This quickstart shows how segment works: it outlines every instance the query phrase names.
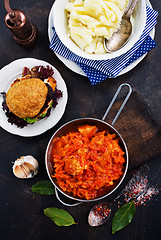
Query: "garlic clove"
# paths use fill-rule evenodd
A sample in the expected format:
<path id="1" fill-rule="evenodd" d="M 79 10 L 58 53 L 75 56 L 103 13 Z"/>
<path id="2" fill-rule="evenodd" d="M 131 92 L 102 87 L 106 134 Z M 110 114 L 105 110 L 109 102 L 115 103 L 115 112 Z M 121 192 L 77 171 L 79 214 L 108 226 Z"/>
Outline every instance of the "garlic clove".
<path id="1" fill-rule="evenodd" d="M 13 172 L 16 177 L 24 179 L 22 178 L 31 178 L 35 176 L 38 172 L 38 166 L 39 168 L 38 162 L 35 158 L 30 155 L 26 155 L 28 156 L 23 156 L 18 159 L 14 162 L 13 168 Z"/>
<path id="2" fill-rule="evenodd" d="M 25 172 L 24 172 L 22 167 L 19 165 L 20 166 L 15 166 L 13 170 L 14 175 L 19 178 L 26 178 L 26 176 Z"/>

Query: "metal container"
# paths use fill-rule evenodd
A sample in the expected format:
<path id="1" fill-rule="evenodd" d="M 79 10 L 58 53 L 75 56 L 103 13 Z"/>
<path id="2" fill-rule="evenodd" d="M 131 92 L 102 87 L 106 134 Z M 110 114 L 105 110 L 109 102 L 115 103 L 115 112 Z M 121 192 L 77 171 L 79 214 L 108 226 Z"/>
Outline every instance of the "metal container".
<path id="1" fill-rule="evenodd" d="M 56 196 L 59 201 L 63 204 L 67 206 L 75 206 L 81 203 L 82 202 L 89 202 L 99 200 L 104 198 L 108 196 L 114 192 L 120 185 L 125 177 L 128 167 L 129 159 L 127 147 L 124 140 L 120 134 L 113 126 L 115 122 L 119 116 L 122 110 L 131 94 L 132 90 L 131 86 L 129 84 L 125 83 L 121 85 L 120 85 L 111 102 L 102 119 L 103 120 L 101 120 L 94 118 L 81 118 L 73 120 L 69 122 L 68 122 L 62 126 L 54 133 L 49 142 L 46 151 L 45 159 L 46 169 L 49 177 L 51 181 L 55 187 Z M 73 132 L 77 131 L 79 125 L 83 125 L 85 124 L 94 125 L 98 128 L 98 132 L 103 131 L 107 131 L 111 134 L 116 134 L 116 136 L 119 140 L 119 145 L 124 152 L 125 164 L 124 168 L 124 172 L 123 174 L 118 181 L 116 181 L 114 185 L 112 185 L 108 191 L 104 194 L 103 195 L 93 199 L 88 200 L 75 197 L 61 190 L 61 189 L 57 184 L 55 180 L 50 176 L 53 175 L 53 168 L 51 165 L 52 147 L 52 143 L 55 138 L 59 137 L 59 138 L 69 133 L 69 132 Z M 120 91 L 123 86 L 128 86 L 129 90 L 129 91 L 119 110 L 116 115 L 111 125 L 104 121 L 108 113 L 116 99 Z M 77 201 L 77 203 L 71 204 L 66 203 L 60 199 L 59 194 L 58 196 L 58 191 L 59 191 L 64 195 L 69 198 Z"/>

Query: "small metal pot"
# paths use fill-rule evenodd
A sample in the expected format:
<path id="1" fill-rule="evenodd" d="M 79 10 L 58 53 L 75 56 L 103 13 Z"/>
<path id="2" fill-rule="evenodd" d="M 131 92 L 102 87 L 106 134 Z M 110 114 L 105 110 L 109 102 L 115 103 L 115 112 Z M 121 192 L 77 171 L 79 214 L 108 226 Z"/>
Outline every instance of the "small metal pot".
<path id="1" fill-rule="evenodd" d="M 68 122 L 62 126 L 54 133 L 49 142 L 46 151 L 45 159 L 46 169 L 49 177 L 51 181 L 55 187 L 55 191 L 57 199 L 63 204 L 67 206 L 75 206 L 81 203 L 82 202 L 89 202 L 99 200 L 104 198 L 108 196 L 114 192 L 120 185 L 125 177 L 125 176 L 127 172 L 129 160 L 127 147 L 122 137 L 119 133 L 113 126 L 115 122 L 119 116 L 122 110 L 131 94 L 132 90 L 131 86 L 129 84 L 125 83 L 121 85 L 120 85 L 111 102 L 102 119 L 103 120 L 101 120 L 94 118 L 81 118 L 73 120 L 69 122 Z M 118 181 L 117 180 L 113 186 L 109 189 L 109 191 L 104 194 L 103 195 L 96 198 L 90 200 L 78 198 L 66 193 L 63 191 L 61 189 L 57 184 L 55 180 L 50 176 L 53 175 L 53 169 L 51 165 L 52 149 L 52 143 L 55 138 L 59 137 L 59 138 L 69 133 L 69 132 L 73 132 L 77 131 L 79 125 L 85 125 L 83 124 L 95 125 L 98 129 L 99 133 L 101 131 L 107 131 L 111 134 L 116 134 L 116 136 L 119 140 L 119 144 L 121 148 L 124 152 L 125 163 L 124 172 L 123 174 Z M 129 91 L 119 110 L 116 115 L 111 125 L 105 122 L 104 120 L 116 99 L 120 91 L 123 86 L 128 86 L 129 90 Z M 59 191 L 64 195 L 69 198 L 77 201 L 77 203 L 71 204 L 66 203 L 60 199 L 60 198 L 58 194 L 58 190 Z"/>

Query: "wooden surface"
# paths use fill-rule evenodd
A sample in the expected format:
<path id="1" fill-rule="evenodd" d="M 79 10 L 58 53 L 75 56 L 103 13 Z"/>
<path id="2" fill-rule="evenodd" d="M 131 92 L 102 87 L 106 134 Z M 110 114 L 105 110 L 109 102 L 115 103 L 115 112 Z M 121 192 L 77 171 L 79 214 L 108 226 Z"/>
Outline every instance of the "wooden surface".
<path id="1" fill-rule="evenodd" d="M 144 100 L 140 94 L 136 92 L 132 92 L 130 97 L 124 108 L 116 121 L 113 126 L 121 135 L 125 141 L 129 154 L 129 166 L 128 170 L 129 172 L 133 170 L 155 158 L 161 155 L 161 150 L 160 146 L 161 140 L 161 128 L 159 124 L 155 120 L 150 110 Z M 125 97 L 119 99 L 114 103 L 105 120 L 107 122 L 111 124 L 117 113 L 117 112 L 123 103 Z M 93 113 L 94 118 L 98 118 L 104 114 L 107 108 L 101 108 L 100 110 Z M 124 88 L 128 88 L 125 85 Z"/>
<path id="2" fill-rule="evenodd" d="M 161 124 L 161 62 L 160 58 L 161 52 L 161 45 L 160 38 L 161 34 L 160 21 L 160 17 L 158 17 L 158 24 L 156 27 L 155 39 L 157 44 L 157 48 L 148 53 L 142 62 L 129 72 L 115 79 L 108 79 L 96 86 L 92 86 L 87 78 L 73 72 L 64 65 L 49 48 L 48 31 L 48 16 L 54 0 L 43 1 L 43 0 L 10 1 L 11 7 L 20 9 L 25 12 L 29 19 L 37 26 L 39 33 L 37 44 L 33 48 L 25 49 L 15 43 L 10 32 L 6 27 L 4 23 L 4 19 L 6 12 L 3 1 L 0 0 L 0 68 L 19 58 L 30 57 L 41 59 L 50 63 L 60 72 L 66 83 L 69 96 L 68 102 L 65 113 L 57 125 L 42 135 L 30 138 L 25 138 L 11 134 L 0 128 L 0 210 L 0 239 L 5 240 L 15 239 L 34 240 L 46 240 L 51 239 L 62 240 L 66 239 L 77 240 L 87 239 L 88 240 L 103 240 L 108 239 L 113 240 L 117 239 L 121 240 L 125 239 L 130 240 L 155 240 L 160 239 L 161 231 L 160 223 L 161 221 L 161 200 L 160 195 L 155 197 L 145 206 L 138 207 L 134 218 L 131 223 L 124 229 L 113 235 L 111 233 L 111 222 L 116 209 L 114 207 L 110 220 L 105 224 L 97 228 L 93 228 L 88 225 L 87 218 L 90 209 L 95 203 L 82 204 L 76 207 L 65 207 L 57 200 L 55 196 L 47 196 L 35 195 L 31 190 L 31 186 L 38 181 L 48 179 L 44 160 L 46 147 L 53 133 L 63 124 L 70 120 L 80 117 L 94 117 L 95 113 L 108 106 L 112 97 L 120 84 L 126 82 L 130 84 L 134 90 L 138 92 L 151 111 L 155 121 Z M 38 175 L 34 178 L 30 180 L 20 180 L 15 177 L 12 172 L 12 164 L 18 157 L 29 154 L 37 158 L 40 166 Z M 67 227 L 58 227 L 49 219 L 43 213 L 43 209 L 48 207 L 57 207 L 67 210 L 74 218 L 78 225 Z M 159 156 L 148 163 L 150 167 L 149 180 L 152 184 L 156 185 L 161 189 L 161 156 Z M 155 10 L 160 12 L 161 8 L 161 1 L 153 0 L 151 2 Z M 143 147 L 142 152 L 146 151 Z M 106 201 L 110 200 L 107 197 Z"/>

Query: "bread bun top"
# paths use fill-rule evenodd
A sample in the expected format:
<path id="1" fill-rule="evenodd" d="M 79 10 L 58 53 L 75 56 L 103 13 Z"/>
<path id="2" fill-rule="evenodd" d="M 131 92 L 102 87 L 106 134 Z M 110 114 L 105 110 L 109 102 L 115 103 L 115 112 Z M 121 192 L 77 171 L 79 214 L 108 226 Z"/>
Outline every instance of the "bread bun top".
<path id="1" fill-rule="evenodd" d="M 15 81 L 15 83 L 11 85 L 11 86 L 7 93 L 6 94 L 6 102 L 9 109 L 12 113 L 21 118 L 34 117 L 38 114 L 45 103 L 46 97 L 48 92 L 48 88 L 47 87 L 43 81 L 37 78 L 31 78 L 27 79 L 24 79 L 19 81 Z"/>

